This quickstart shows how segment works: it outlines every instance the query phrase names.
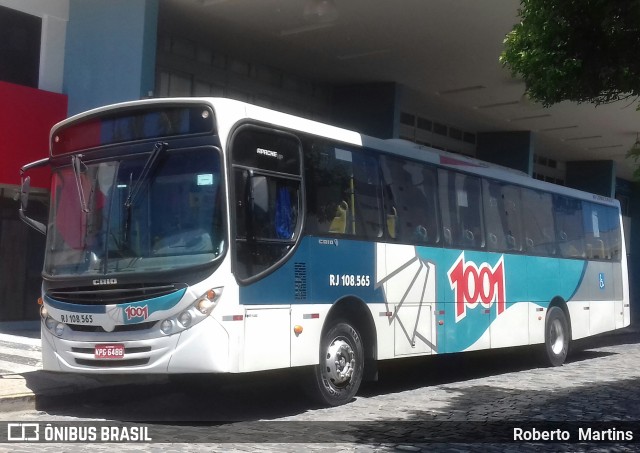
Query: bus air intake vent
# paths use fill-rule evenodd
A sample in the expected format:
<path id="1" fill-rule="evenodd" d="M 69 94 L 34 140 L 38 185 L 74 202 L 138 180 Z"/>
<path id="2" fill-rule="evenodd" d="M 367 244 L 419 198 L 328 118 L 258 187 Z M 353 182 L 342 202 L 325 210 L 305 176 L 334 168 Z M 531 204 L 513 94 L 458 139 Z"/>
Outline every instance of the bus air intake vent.
<path id="1" fill-rule="evenodd" d="M 307 270 L 306 263 L 294 263 L 294 291 L 296 300 L 307 300 Z"/>
<path id="2" fill-rule="evenodd" d="M 141 358 L 139 359 L 132 359 L 110 360 L 101 360 L 79 359 L 75 359 L 76 364 L 83 366 L 97 368 L 112 368 L 132 366 L 141 366 L 145 365 L 149 362 L 149 358 Z"/>

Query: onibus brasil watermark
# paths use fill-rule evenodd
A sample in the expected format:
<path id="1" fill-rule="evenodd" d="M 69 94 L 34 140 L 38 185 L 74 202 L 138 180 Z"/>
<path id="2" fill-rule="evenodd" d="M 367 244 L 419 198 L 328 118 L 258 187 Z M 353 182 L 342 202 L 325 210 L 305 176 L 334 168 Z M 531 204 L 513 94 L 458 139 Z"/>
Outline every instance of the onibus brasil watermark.
<path id="1" fill-rule="evenodd" d="M 149 435 L 149 426 L 96 424 L 59 424 L 31 422 L 7 423 L 7 442 L 150 442 L 154 439 Z"/>

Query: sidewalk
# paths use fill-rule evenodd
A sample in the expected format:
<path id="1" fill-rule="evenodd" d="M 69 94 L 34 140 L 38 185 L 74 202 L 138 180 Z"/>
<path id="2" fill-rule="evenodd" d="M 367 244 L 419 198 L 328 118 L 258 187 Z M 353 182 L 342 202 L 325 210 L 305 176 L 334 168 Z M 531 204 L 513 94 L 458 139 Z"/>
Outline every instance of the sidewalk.
<path id="1" fill-rule="evenodd" d="M 18 322 L 0 322 L 0 412 L 5 413 L 31 410 L 35 409 L 38 398 L 68 395 L 95 388 L 132 383 L 137 383 L 148 380 L 150 376 L 132 375 L 95 375 L 67 374 L 43 371 L 41 361 L 40 334 L 40 321 L 22 321 Z"/>

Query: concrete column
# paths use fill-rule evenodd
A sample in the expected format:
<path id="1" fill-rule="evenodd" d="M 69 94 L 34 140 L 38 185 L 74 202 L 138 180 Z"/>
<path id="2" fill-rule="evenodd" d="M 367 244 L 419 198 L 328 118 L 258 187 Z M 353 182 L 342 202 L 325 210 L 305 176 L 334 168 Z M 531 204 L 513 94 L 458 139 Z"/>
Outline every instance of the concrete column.
<path id="1" fill-rule="evenodd" d="M 531 176 L 533 173 L 533 157 L 534 153 L 532 135 L 531 131 L 501 131 L 495 132 L 478 133 L 477 137 L 476 158 L 489 162 L 522 171 Z"/>
<path id="2" fill-rule="evenodd" d="M 74 114 L 88 109 L 115 102 L 140 99 L 153 92 L 155 84 L 155 61 L 157 32 L 158 0 L 70 0 L 69 21 L 67 30 L 64 75 L 64 91 L 69 97 L 69 114 Z"/>
<path id="3" fill-rule="evenodd" d="M 566 186 L 612 198 L 615 198 L 615 185 L 616 181 L 615 174 L 615 162 L 611 160 L 604 160 L 600 161 L 572 161 L 566 163 Z"/>
<path id="4" fill-rule="evenodd" d="M 334 89 L 333 115 L 333 121 L 336 125 L 378 138 L 387 139 L 397 137 L 397 130 L 399 122 L 399 112 L 400 86 L 395 83 L 380 82 L 339 87 Z"/>

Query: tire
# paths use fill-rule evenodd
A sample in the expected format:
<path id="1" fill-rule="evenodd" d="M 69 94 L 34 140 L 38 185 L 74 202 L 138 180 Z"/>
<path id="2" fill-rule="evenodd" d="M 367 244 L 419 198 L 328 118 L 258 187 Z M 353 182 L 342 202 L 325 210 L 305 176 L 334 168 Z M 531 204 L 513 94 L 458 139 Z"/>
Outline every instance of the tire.
<path id="1" fill-rule="evenodd" d="M 312 368 L 310 382 L 307 390 L 312 398 L 324 406 L 337 406 L 345 404 L 353 399 L 358 390 L 363 378 L 364 362 L 363 345 L 358 331 L 347 322 L 340 321 L 326 331 L 322 336 L 320 344 L 320 363 Z"/>
<path id="2" fill-rule="evenodd" d="M 558 307 L 551 307 L 547 313 L 545 328 L 545 338 L 544 353 L 545 362 L 550 366 L 562 366 L 565 361 L 569 351 L 570 339 L 569 323 L 563 310 Z"/>

